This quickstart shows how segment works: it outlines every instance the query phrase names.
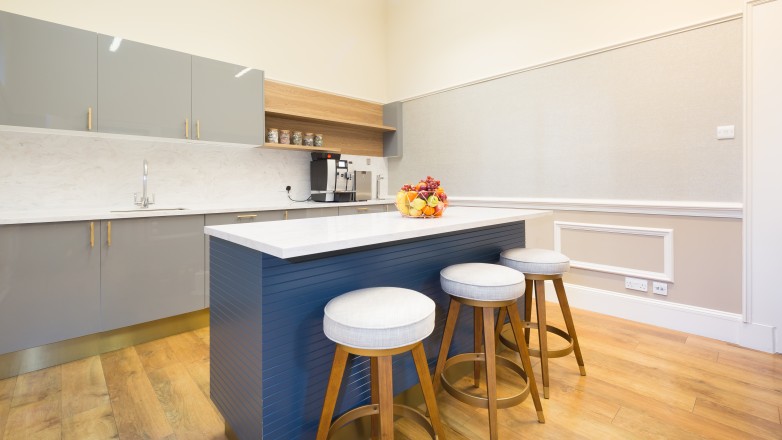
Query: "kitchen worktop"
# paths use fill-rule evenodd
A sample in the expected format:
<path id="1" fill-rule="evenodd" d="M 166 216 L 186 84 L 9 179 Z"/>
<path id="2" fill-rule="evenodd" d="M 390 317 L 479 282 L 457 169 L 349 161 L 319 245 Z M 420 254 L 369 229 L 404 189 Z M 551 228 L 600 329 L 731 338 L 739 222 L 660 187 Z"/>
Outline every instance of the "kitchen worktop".
<path id="1" fill-rule="evenodd" d="M 205 228 L 206 234 L 231 242 L 280 258 L 291 258 L 391 242 L 453 232 L 526 220 L 551 214 L 551 211 L 540 210 L 450 207 L 441 218 L 404 218 L 397 212 L 377 213 L 358 216 L 313 218 L 282 221 L 235 225 L 210 226 Z"/>
<path id="2" fill-rule="evenodd" d="M 376 199 L 367 201 L 331 203 L 325 202 L 292 202 L 272 204 L 247 204 L 235 205 L 231 204 L 171 205 L 153 205 L 146 209 L 126 205 L 107 208 L 61 208 L 45 210 L 24 210 L 20 211 L 6 210 L 0 210 L 0 225 L 76 221 L 151 217 L 196 215 L 238 212 L 250 212 L 338 207 L 342 206 L 354 206 L 383 205 L 393 203 L 393 199 Z"/>

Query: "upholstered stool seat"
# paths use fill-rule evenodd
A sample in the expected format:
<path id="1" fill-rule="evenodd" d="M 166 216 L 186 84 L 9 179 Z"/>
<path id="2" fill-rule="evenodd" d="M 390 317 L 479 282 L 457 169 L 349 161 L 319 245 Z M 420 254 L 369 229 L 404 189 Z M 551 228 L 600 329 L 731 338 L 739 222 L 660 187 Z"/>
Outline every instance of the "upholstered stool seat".
<path id="1" fill-rule="evenodd" d="M 548 358 L 563 357 L 574 351 L 581 375 L 586 375 L 584 364 L 563 282 L 563 274 L 569 270 L 570 264 L 569 258 L 561 253 L 550 250 L 530 248 L 516 248 L 501 252 L 500 263 L 505 266 L 512 268 L 524 274 L 525 278 L 525 342 L 529 343 L 530 328 L 538 328 L 540 350 L 530 350 L 531 355 L 541 357 L 541 363 L 544 397 L 549 398 L 549 383 Z M 546 279 L 553 282 L 563 316 L 567 327 L 567 331 L 546 323 L 545 295 L 545 283 Z M 497 336 L 508 347 L 518 350 L 517 345 L 509 338 L 500 335 L 505 321 L 505 315 L 501 311 L 497 326 Z M 555 350 L 548 349 L 548 332 L 558 336 L 568 343 L 566 347 Z M 536 300 L 537 323 L 531 321 L 532 301 L 534 296 Z"/>
<path id="2" fill-rule="evenodd" d="M 317 440 L 325 440 L 332 434 L 352 421 L 365 416 L 372 416 L 373 437 L 392 438 L 394 414 L 410 418 L 427 430 L 432 438 L 446 439 L 440 420 L 425 353 L 421 341 L 433 332 L 435 320 L 435 303 L 429 298 L 413 290 L 391 287 L 378 287 L 352 291 L 334 298 L 325 306 L 323 326 L 325 335 L 337 344 L 317 435 Z M 348 411 L 332 423 L 332 418 L 349 354 L 370 357 L 372 404 L 359 407 Z M 413 357 L 431 422 L 417 410 L 406 406 L 393 404 L 392 364 L 391 356 L 410 351 Z"/>
<path id="3" fill-rule="evenodd" d="M 544 417 L 534 378 L 516 302 L 524 293 L 525 280 L 522 273 L 500 265 L 481 263 L 465 263 L 446 267 L 441 272 L 441 287 L 450 297 L 450 305 L 434 377 L 435 392 L 442 386 L 451 395 L 461 401 L 474 406 L 487 408 L 489 413 L 489 439 L 495 440 L 498 436 L 497 410 L 520 404 L 531 392 L 539 422 L 544 423 Z M 494 308 L 499 308 L 509 314 L 520 351 L 522 366 L 512 360 L 496 355 L 494 323 Z M 474 310 L 474 353 L 464 353 L 448 358 L 448 353 L 455 330 L 461 304 L 472 306 Z M 444 371 L 457 363 L 472 362 L 474 387 L 479 387 L 481 371 L 479 364 L 485 364 L 486 384 L 486 397 L 460 391 L 447 380 Z M 521 377 L 525 385 L 521 392 L 511 397 L 498 398 L 496 369 L 497 365 L 505 366 Z"/>

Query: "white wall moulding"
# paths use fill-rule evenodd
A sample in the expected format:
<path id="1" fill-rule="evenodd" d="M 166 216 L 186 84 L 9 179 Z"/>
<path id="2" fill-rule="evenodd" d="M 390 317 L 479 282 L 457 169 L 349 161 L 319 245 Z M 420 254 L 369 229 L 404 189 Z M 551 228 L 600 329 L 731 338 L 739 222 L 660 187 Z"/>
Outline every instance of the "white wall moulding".
<path id="1" fill-rule="evenodd" d="M 699 217 L 732 218 L 743 219 L 743 203 L 734 202 L 667 201 L 621 200 L 581 199 L 537 198 L 505 198 L 483 197 L 452 197 L 448 200 L 456 206 L 478 206 L 529 209 L 542 209 L 572 211 L 597 212 L 682 216 Z"/>
<path id="2" fill-rule="evenodd" d="M 628 267 L 625 267 L 571 259 L 571 266 L 575 268 L 649 279 L 670 282 L 674 282 L 674 271 L 673 230 L 669 229 L 593 224 L 568 222 L 554 221 L 554 247 L 557 252 L 562 252 L 562 229 L 598 232 L 610 234 L 624 234 L 661 237 L 663 241 L 663 272 L 657 272 Z"/>
<path id="3" fill-rule="evenodd" d="M 774 352 L 774 327 L 743 322 L 741 314 L 733 313 L 641 297 L 566 283 L 565 287 L 567 292 L 569 304 L 573 307 L 617 317 L 720 340 L 750 348 L 767 352 Z M 547 285 L 546 301 L 558 302 L 552 285 Z"/>

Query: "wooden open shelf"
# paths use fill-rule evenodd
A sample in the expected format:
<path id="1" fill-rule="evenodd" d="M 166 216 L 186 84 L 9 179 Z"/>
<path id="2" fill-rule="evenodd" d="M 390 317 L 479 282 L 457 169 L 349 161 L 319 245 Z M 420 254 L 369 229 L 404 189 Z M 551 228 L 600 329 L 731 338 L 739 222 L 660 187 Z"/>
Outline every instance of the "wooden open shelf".
<path id="1" fill-rule="evenodd" d="M 341 119 L 331 118 L 326 119 L 326 118 L 287 111 L 266 108 L 265 112 L 267 116 L 279 117 L 297 121 L 312 122 L 333 126 L 348 127 L 373 131 L 384 132 L 392 132 L 396 131 L 396 128 L 388 126 L 375 124 L 356 122 Z"/>
<path id="2" fill-rule="evenodd" d="M 264 144 L 259 147 L 265 148 L 285 150 L 298 151 L 325 152 L 338 153 L 342 152 L 340 148 L 319 147 L 298 145 L 289 144 L 269 143 Z"/>
<path id="3" fill-rule="evenodd" d="M 383 156 L 384 134 L 393 132 L 397 129 L 383 124 L 383 106 L 375 103 L 273 81 L 264 80 L 264 89 L 265 127 L 323 134 L 324 138 L 324 146 L 317 150 L 307 146 L 303 151 L 322 151 L 365 156 Z M 290 146 L 267 145 L 268 148 L 297 149 Z"/>

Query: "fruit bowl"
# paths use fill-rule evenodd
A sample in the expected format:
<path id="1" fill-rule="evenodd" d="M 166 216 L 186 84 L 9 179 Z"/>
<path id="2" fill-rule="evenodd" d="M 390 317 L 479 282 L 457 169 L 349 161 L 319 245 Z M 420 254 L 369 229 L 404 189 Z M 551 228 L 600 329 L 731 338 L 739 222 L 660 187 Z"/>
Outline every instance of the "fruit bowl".
<path id="1" fill-rule="evenodd" d="M 447 196 L 444 190 L 440 185 L 440 181 L 427 176 L 426 180 L 422 180 L 416 185 L 407 184 L 403 185 L 397 194 L 395 204 L 397 209 L 402 216 L 410 218 L 437 218 L 442 216 L 445 210 L 448 205 Z"/>

